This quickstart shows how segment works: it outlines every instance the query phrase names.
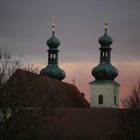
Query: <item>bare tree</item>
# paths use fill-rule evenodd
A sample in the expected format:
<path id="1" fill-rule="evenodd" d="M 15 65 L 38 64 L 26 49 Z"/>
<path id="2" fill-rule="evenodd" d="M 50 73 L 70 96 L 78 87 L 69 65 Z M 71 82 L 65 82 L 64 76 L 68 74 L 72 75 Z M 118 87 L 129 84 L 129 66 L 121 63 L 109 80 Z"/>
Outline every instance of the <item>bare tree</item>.
<path id="1" fill-rule="evenodd" d="M 123 140 L 140 140 L 140 133 L 139 135 L 140 129 L 140 82 L 138 79 L 138 84 L 131 92 L 131 94 L 126 97 L 125 97 L 121 100 L 124 107 L 124 109 L 122 111 L 120 119 L 120 129 L 119 133 L 116 138 L 116 139 Z"/>
<path id="2" fill-rule="evenodd" d="M 8 140 L 15 139 L 22 131 L 31 126 L 31 125 L 41 114 L 42 113 L 38 111 L 38 112 L 34 110 L 32 113 L 32 114 L 29 115 L 29 109 L 28 112 L 25 108 L 23 109 L 19 109 L 17 106 L 17 104 L 21 101 L 18 101 L 18 95 L 15 95 L 15 93 L 12 93 L 12 87 L 9 86 L 9 85 L 5 88 L 3 88 L 5 85 L 10 76 L 19 68 L 23 67 L 24 63 L 23 59 L 20 57 L 16 59 L 5 49 L 4 51 L 2 50 L 0 50 L 0 139 L 3 140 Z M 29 64 L 28 65 L 28 66 L 23 68 L 34 73 L 36 73 L 37 69 L 34 69 L 34 66 Z M 24 123 L 21 124 L 23 117 L 24 119 Z M 10 95 L 6 94 L 10 91 Z M 25 98 L 24 96 L 23 98 Z M 30 98 L 32 98 L 31 96 Z M 17 113 L 18 111 L 18 115 Z"/>
<path id="3" fill-rule="evenodd" d="M 128 108 L 134 110 L 140 110 L 140 82 L 138 79 L 138 85 L 134 88 L 129 96 L 125 97 L 122 99 L 122 103 L 125 108 Z"/>
<path id="4" fill-rule="evenodd" d="M 2 48 L 0 51 L 0 87 L 2 87 L 2 86 L 8 79 L 16 70 L 16 69 L 21 67 L 23 63 L 23 61 L 21 57 L 17 58 L 17 59 L 12 57 L 11 53 L 7 52 L 6 48 L 3 52 Z"/>
<path id="5" fill-rule="evenodd" d="M 16 59 L 12 57 L 12 55 L 10 53 L 9 54 L 5 48 L 4 52 L 1 48 L 0 53 L 0 89 L 2 89 L 2 88 L 10 76 L 14 73 L 17 68 L 21 67 L 22 62 L 21 59 L 21 58 Z M 4 129 L 1 129 L 1 133 L 2 131 L 3 130 L 5 131 L 5 137 L 4 135 L 3 139 L 6 139 L 6 134 L 8 130 L 9 126 L 9 118 L 12 110 L 9 108 L 7 106 L 5 102 L 6 97 L 4 97 L 4 94 L 2 90 L 0 92 L 0 128 L 2 128 Z M 2 137 L 2 134 L 1 135 Z"/>

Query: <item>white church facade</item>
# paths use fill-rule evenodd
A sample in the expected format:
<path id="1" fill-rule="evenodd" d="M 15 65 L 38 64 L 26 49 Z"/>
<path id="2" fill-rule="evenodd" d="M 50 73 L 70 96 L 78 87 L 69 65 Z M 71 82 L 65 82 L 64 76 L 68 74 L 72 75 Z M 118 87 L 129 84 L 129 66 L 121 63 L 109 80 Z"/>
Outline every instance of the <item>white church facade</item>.
<path id="1" fill-rule="evenodd" d="M 114 108 L 119 107 L 119 84 L 113 81 L 94 81 L 90 83 L 91 92 L 90 95 L 91 93 L 90 102 L 90 107 L 107 107 L 111 108 L 114 107 L 116 107 Z"/>

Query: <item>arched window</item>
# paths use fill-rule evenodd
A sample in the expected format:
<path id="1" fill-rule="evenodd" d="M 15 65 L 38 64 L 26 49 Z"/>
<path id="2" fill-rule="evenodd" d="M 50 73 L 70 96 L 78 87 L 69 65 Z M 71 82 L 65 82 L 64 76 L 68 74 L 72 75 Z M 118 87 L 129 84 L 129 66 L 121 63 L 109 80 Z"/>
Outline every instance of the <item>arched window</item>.
<path id="1" fill-rule="evenodd" d="M 56 54 L 53 55 L 54 59 L 56 59 Z"/>
<path id="2" fill-rule="evenodd" d="M 114 105 L 116 105 L 116 96 L 114 96 Z"/>
<path id="3" fill-rule="evenodd" d="M 103 95 L 99 95 L 98 98 L 98 104 L 103 104 Z"/>
<path id="4" fill-rule="evenodd" d="M 53 54 L 50 54 L 50 58 L 52 59 L 53 58 Z"/>

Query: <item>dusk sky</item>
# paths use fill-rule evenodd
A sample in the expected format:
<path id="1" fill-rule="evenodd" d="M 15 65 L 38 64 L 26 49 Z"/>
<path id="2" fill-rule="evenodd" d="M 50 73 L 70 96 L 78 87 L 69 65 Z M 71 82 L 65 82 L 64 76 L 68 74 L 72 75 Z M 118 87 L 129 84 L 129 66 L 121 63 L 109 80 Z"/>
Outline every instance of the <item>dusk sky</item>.
<path id="1" fill-rule="evenodd" d="M 128 94 L 131 90 L 137 83 L 138 78 L 140 78 L 140 0 L 0 0 L 0 43 L 1 48 L 5 47 L 16 57 L 21 55 L 30 63 L 32 63 L 41 68 L 45 67 L 47 64 L 47 51 L 46 41 L 50 38 L 52 34 L 51 29 L 51 16 L 56 16 L 56 34 L 57 38 L 61 41 L 61 45 L 59 48 L 59 65 L 66 73 L 66 77 L 64 81 L 67 82 L 72 83 L 73 78 L 75 78 L 75 83 L 81 92 L 85 93 L 87 98 L 89 99 L 89 87 L 88 83 L 94 79 L 91 74 L 92 68 L 96 66 L 99 62 L 99 47 L 98 38 L 104 34 L 104 21 L 106 16 L 109 22 L 108 29 L 108 34 L 113 38 L 112 51 L 112 64 L 119 69 L 119 75 L 115 80 L 121 84 L 120 91 L 121 97 Z"/>

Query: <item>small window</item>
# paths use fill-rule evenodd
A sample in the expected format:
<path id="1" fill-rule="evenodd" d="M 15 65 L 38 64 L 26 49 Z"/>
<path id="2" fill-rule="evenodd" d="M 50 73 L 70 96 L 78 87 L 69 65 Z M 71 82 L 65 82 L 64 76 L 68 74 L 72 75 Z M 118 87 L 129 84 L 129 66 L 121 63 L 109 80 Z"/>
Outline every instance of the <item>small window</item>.
<path id="1" fill-rule="evenodd" d="M 103 52 L 103 58 L 105 56 L 105 52 Z"/>
<path id="2" fill-rule="evenodd" d="M 50 58 L 53 58 L 53 54 L 50 54 Z"/>
<path id="3" fill-rule="evenodd" d="M 98 103 L 101 104 L 103 104 L 103 95 L 99 95 L 98 99 Z"/>
<path id="4" fill-rule="evenodd" d="M 56 59 L 56 54 L 54 54 L 54 59 Z"/>
<path id="5" fill-rule="evenodd" d="M 114 105 L 116 105 L 116 96 L 114 96 Z"/>

